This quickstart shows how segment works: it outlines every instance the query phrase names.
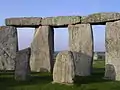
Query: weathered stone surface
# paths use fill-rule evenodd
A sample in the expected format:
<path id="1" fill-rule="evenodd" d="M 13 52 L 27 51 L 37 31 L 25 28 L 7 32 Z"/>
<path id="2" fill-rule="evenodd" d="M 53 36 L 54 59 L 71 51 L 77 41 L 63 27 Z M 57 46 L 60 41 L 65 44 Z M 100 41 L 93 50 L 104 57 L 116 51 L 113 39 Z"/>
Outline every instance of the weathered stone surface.
<path id="1" fill-rule="evenodd" d="M 30 52 L 31 54 L 30 48 L 26 48 L 28 49 L 24 49 L 17 52 L 15 62 L 15 79 L 21 81 L 28 80 L 29 79 L 30 69 L 29 63 L 30 59 Z"/>
<path id="2" fill-rule="evenodd" d="M 10 26 L 23 27 L 35 27 L 40 25 L 41 23 L 42 18 L 40 17 L 23 17 L 19 18 L 9 18 L 5 19 L 5 21 L 6 25 Z"/>
<path id="3" fill-rule="evenodd" d="M 110 22 L 106 23 L 106 35 L 105 40 L 106 38 L 106 50 L 105 59 L 106 57 L 105 64 L 106 65 L 105 72 L 105 78 L 107 78 L 112 80 L 116 80 L 120 81 L 120 21 L 116 21 L 114 22 Z"/>
<path id="4" fill-rule="evenodd" d="M 15 62 L 14 60 L 15 60 L 16 53 L 18 49 L 18 44 L 17 35 L 17 31 L 15 27 L 9 26 L 1 26 L 0 29 L 0 70 L 14 70 L 14 66 Z"/>
<path id="5" fill-rule="evenodd" d="M 83 76 L 87 76 L 91 74 L 92 63 L 93 55 L 93 36 L 92 29 L 90 24 L 77 24 L 75 25 L 70 25 L 68 26 L 69 36 L 69 45 L 70 51 L 74 52 L 75 67 L 76 69 L 75 71 L 76 75 Z"/>
<path id="6" fill-rule="evenodd" d="M 73 80 L 75 76 L 75 74 L 74 69 L 75 71 L 74 66 L 74 58 L 72 52 L 68 51 L 61 51 L 63 52 L 59 52 L 56 58 L 56 60 L 53 71 L 53 83 L 57 83 L 68 84 L 72 84 L 74 81 Z"/>
<path id="7" fill-rule="evenodd" d="M 34 35 L 34 38 L 31 44 L 31 53 L 30 66 L 32 71 L 43 72 L 48 72 L 52 71 L 53 65 L 53 61 L 54 45 L 54 31 L 52 27 L 48 26 L 40 26 L 40 27 L 36 29 L 36 31 Z"/>
<path id="8" fill-rule="evenodd" d="M 81 18 L 80 16 L 59 16 L 57 17 L 51 17 L 43 18 L 41 24 L 44 25 L 48 25 L 56 27 L 64 27 L 65 25 L 65 27 L 69 25 L 70 23 L 70 25 L 73 24 L 80 23 L 81 21 L 80 17 Z"/>
<path id="9" fill-rule="evenodd" d="M 5 21 L 6 25 L 10 26 L 23 27 L 38 27 L 40 25 L 46 26 L 49 25 L 47 26 L 60 27 L 67 27 L 69 25 L 77 24 L 81 23 L 84 24 L 89 23 L 95 25 L 102 24 L 100 25 L 105 25 L 107 21 L 108 22 L 113 21 L 120 20 L 120 13 L 114 12 L 100 12 L 102 13 L 97 13 L 91 14 L 87 16 L 64 16 L 48 17 L 44 18 L 38 17 L 27 17 L 13 18 L 9 18 L 5 19 Z"/>
<path id="10" fill-rule="evenodd" d="M 105 25 L 107 21 L 108 22 L 118 20 L 120 20 L 120 13 L 112 12 L 107 13 L 109 12 L 104 12 L 102 13 L 98 13 L 92 14 L 87 16 L 81 17 L 81 23 L 85 23 L 83 24 L 88 23 L 90 23 L 94 25 L 100 24 L 98 25 L 102 24 L 100 25 Z"/>

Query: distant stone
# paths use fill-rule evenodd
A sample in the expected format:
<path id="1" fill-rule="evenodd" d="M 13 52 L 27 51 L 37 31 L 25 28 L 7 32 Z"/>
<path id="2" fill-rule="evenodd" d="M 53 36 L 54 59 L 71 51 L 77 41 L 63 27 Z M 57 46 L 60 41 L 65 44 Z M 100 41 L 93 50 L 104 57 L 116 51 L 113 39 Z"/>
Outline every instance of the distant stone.
<path id="1" fill-rule="evenodd" d="M 104 79 L 112 80 L 116 80 L 116 75 L 115 68 L 113 64 L 107 64 L 106 62 L 105 67 L 105 75 Z"/>
<path id="2" fill-rule="evenodd" d="M 109 13 L 104 12 L 102 13 L 97 13 L 86 16 L 81 17 L 81 23 L 86 24 L 86 23 L 90 23 L 94 25 L 105 25 L 107 21 L 108 22 L 113 21 L 120 20 L 120 13 L 112 12 L 107 12 Z"/>
<path id="3" fill-rule="evenodd" d="M 41 19 L 43 18 L 39 17 L 22 17 L 18 18 L 9 18 L 5 19 L 5 22 L 7 26 L 11 26 L 20 27 L 35 27 L 41 25 Z"/>
<path id="4" fill-rule="evenodd" d="M 53 71 L 53 83 L 69 84 L 72 84 L 74 81 L 75 74 L 74 69 L 75 71 L 74 64 L 74 58 L 72 52 L 68 51 L 61 51 L 63 52 L 59 52 L 56 58 L 56 59 Z"/>
<path id="5" fill-rule="evenodd" d="M 111 22 L 106 23 L 106 30 L 105 34 L 106 32 L 106 38 L 105 36 L 106 43 L 105 41 L 106 45 L 105 44 L 106 48 L 105 59 L 106 57 L 105 66 L 105 78 L 112 80 L 115 80 L 120 81 L 120 19 L 119 21 Z"/>
<path id="6" fill-rule="evenodd" d="M 18 52 L 18 42 L 17 33 L 17 29 L 15 27 L 9 26 L 1 26 L 0 29 L 0 70 L 14 70 L 15 60 L 14 62 L 16 55 L 17 50 Z"/>
<path id="7" fill-rule="evenodd" d="M 74 52 L 73 55 L 74 55 L 75 65 L 76 71 L 75 69 L 75 74 L 79 76 L 88 76 L 92 73 L 91 72 L 93 57 L 93 36 L 92 29 L 90 24 L 77 24 L 75 25 L 70 25 L 68 26 L 69 36 L 69 45 L 70 51 Z"/>
<path id="8" fill-rule="evenodd" d="M 30 69 L 29 63 L 30 59 L 30 55 L 31 51 L 30 53 L 30 48 L 26 48 L 28 49 L 24 49 L 17 52 L 15 63 L 15 80 L 22 81 L 28 80 L 29 79 Z"/>
<path id="9" fill-rule="evenodd" d="M 44 25 L 48 25 L 56 27 L 65 27 L 72 24 L 76 24 L 81 22 L 81 17 L 79 16 L 59 16 L 57 17 L 51 17 L 43 18 L 41 24 Z"/>
<path id="10" fill-rule="evenodd" d="M 37 28 L 36 29 L 33 40 L 31 44 L 31 52 L 30 63 L 31 71 L 40 72 L 52 72 L 53 66 L 53 61 L 54 45 L 54 31 L 52 27 L 48 26 L 39 26 L 41 27 Z"/>

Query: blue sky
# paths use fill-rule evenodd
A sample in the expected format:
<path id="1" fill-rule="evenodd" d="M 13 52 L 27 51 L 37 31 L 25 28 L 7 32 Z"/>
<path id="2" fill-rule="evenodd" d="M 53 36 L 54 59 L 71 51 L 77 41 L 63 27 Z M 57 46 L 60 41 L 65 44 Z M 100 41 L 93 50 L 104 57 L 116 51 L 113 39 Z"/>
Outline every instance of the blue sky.
<path id="1" fill-rule="evenodd" d="M 98 12 L 120 12 L 120 8 L 119 3 L 120 5 L 120 0 L 0 0 L 1 5 L 0 6 L 0 24 L 1 26 L 4 25 L 4 19 L 7 18 L 12 17 L 33 16 L 43 17 L 54 16 L 59 16 L 74 15 L 78 15 L 82 16 Z M 55 50 L 63 50 L 68 49 L 68 33 L 67 29 L 62 29 L 64 28 L 55 30 Z M 105 32 L 105 26 L 93 26 L 94 39 L 95 45 L 95 50 L 98 51 L 103 51 L 105 50 L 104 46 Z M 31 43 L 34 31 L 33 29 L 19 29 L 18 31 L 19 41 L 19 45 L 20 49 L 22 49 L 30 45 L 30 43 Z"/>

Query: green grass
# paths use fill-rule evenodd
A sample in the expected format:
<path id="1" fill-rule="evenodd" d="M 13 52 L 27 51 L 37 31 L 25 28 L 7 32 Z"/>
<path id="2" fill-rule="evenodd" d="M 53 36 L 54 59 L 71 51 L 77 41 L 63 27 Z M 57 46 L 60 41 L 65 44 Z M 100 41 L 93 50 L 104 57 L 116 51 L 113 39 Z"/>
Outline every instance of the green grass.
<path id="1" fill-rule="evenodd" d="M 94 68 L 93 71 L 92 75 L 87 77 L 78 77 L 76 76 L 75 80 L 75 84 L 71 86 L 64 85 L 58 84 L 54 84 L 50 83 L 52 82 L 52 75 L 48 73 L 33 73 L 30 75 L 32 75 L 30 80 L 25 82 L 19 82 L 14 80 L 14 73 L 12 72 L 1 72 L 0 77 L 0 90 L 120 90 L 120 82 L 104 80 L 103 78 L 104 74 L 104 61 L 95 61 L 93 65 Z"/>

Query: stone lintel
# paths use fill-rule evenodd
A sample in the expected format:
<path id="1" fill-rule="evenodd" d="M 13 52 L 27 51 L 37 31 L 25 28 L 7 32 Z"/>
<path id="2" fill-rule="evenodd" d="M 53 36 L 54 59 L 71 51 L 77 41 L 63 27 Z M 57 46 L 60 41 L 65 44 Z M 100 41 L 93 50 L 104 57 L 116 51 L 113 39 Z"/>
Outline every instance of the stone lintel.
<path id="1" fill-rule="evenodd" d="M 100 12 L 102 13 L 97 13 L 91 14 L 87 16 L 82 16 L 81 19 L 81 23 L 84 24 L 90 23 L 92 25 L 105 25 L 107 21 L 108 22 L 120 20 L 120 13 L 112 12 Z"/>
<path id="2" fill-rule="evenodd" d="M 40 17 L 22 17 L 18 18 L 9 18 L 5 19 L 5 24 L 8 26 L 23 27 L 38 27 L 41 23 L 42 18 Z"/>

